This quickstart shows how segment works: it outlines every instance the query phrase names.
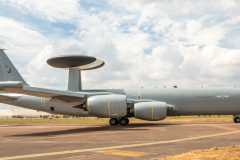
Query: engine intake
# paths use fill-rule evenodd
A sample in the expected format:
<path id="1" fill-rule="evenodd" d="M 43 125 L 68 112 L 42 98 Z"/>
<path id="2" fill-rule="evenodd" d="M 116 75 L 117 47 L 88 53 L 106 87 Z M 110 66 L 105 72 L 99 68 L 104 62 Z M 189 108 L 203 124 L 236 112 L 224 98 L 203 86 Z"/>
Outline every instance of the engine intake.
<path id="1" fill-rule="evenodd" d="M 164 102 L 142 102 L 140 103 L 136 103 L 134 106 L 132 111 L 133 111 L 135 118 L 146 120 L 153 121 L 162 120 L 166 118 L 167 114 L 167 104 Z"/>
<path id="2" fill-rule="evenodd" d="M 86 105 L 86 109 L 90 115 L 92 115 L 100 117 L 106 117 L 113 118 L 122 117 L 126 115 L 127 113 L 127 97 L 124 95 L 100 95 L 96 96 L 88 97 Z"/>

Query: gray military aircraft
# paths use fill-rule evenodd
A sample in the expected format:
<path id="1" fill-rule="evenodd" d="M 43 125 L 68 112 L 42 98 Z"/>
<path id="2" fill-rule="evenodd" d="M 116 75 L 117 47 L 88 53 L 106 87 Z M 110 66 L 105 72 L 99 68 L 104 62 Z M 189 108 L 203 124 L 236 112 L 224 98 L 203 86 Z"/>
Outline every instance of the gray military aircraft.
<path id="1" fill-rule="evenodd" d="M 64 91 L 40 88 L 32 87 L 27 84 L 6 55 L 2 48 L 0 51 L 0 89 L 3 93 L 0 93 L 0 103 L 3 103 L 16 106 L 42 111 L 58 114 L 89 117 L 90 116 L 102 118 L 111 118 L 109 122 L 112 125 L 120 124 L 125 125 L 129 123 L 128 117 L 134 117 L 140 119 L 151 121 L 156 121 L 165 119 L 168 116 L 205 115 L 234 115 L 234 123 L 240 123 L 240 90 L 235 88 L 229 89 L 214 89 L 210 88 L 188 89 L 173 88 L 153 89 L 134 89 L 130 90 L 124 89 L 82 90 L 81 77 L 81 71 L 95 69 L 103 66 L 104 62 L 103 61 L 90 56 L 76 55 L 66 55 L 54 57 L 47 60 L 48 64 L 54 67 L 69 70 L 68 90 Z"/>

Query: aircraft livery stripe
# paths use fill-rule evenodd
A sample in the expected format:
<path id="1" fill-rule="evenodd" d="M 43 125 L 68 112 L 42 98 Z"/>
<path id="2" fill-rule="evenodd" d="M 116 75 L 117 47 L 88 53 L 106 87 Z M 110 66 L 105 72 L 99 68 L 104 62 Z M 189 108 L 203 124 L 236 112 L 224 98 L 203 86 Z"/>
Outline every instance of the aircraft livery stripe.
<path id="1" fill-rule="evenodd" d="M 109 117 L 110 119 L 110 100 L 108 100 L 108 107 Z"/>
<path id="2" fill-rule="evenodd" d="M 227 135 L 236 133 L 240 133 L 240 131 L 234 131 L 232 132 L 228 132 L 216 134 L 202 136 L 194 137 L 185 138 L 172 140 L 162 141 L 153 142 L 149 143 L 134 144 L 126 145 L 115 146 L 107 147 L 95 148 L 87 149 L 73 150 L 56 152 L 42 153 L 34 154 L 24 155 L 8 157 L 1 157 L 0 160 L 21 159 L 19 158 L 31 158 L 36 157 L 51 156 L 67 154 L 79 153 L 93 151 L 107 150 L 112 149 L 117 149 L 131 147 L 136 147 L 152 145 L 163 144 L 178 142 L 186 141 L 190 140 L 194 140 L 198 139 L 214 137 L 219 136 Z"/>

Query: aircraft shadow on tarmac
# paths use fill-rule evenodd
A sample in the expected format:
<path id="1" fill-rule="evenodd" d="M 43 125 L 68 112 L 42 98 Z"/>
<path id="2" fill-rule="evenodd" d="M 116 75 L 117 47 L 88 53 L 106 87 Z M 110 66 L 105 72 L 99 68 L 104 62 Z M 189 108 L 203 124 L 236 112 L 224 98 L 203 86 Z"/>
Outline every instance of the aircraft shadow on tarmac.
<path id="1" fill-rule="evenodd" d="M 135 130 L 149 130 L 147 127 L 160 127 L 172 125 L 179 125 L 173 123 L 169 124 L 163 123 L 165 124 L 147 123 L 131 123 L 133 124 L 129 124 L 125 126 L 123 126 L 119 125 L 115 126 L 104 125 L 99 127 L 92 127 L 77 128 L 64 130 L 54 131 L 42 132 L 36 133 L 24 134 L 12 135 L 8 137 L 16 136 L 14 137 L 23 136 L 44 136 L 52 136 L 63 135 L 81 133 L 86 133 L 106 131 L 118 131 Z M 145 127 L 146 128 L 139 128 L 141 127 Z M 79 126 L 81 126 L 80 124 Z"/>

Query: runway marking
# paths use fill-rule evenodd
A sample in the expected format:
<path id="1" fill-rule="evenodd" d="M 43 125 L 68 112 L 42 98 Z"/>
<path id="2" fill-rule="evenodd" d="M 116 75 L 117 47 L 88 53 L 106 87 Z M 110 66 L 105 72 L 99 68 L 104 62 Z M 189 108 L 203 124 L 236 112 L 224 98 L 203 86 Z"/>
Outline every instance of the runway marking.
<path id="1" fill-rule="evenodd" d="M 131 147 L 137 147 L 150 145 L 163 144 L 171 143 L 176 142 L 186 141 L 190 140 L 194 140 L 198 139 L 207 138 L 226 135 L 237 133 L 239 133 L 240 131 L 234 131 L 232 132 L 228 132 L 216 134 L 202 136 L 186 138 L 171 140 L 156 142 L 147 143 L 137 144 L 126 145 L 106 147 L 97 148 L 85 149 L 78 150 L 66 151 L 55 152 L 45 153 L 34 154 L 24 155 L 8 157 L 4 157 L 0 158 L 0 160 L 6 160 L 17 159 L 26 158 L 41 157 L 46 156 L 61 155 L 66 154 L 79 153 L 93 151 L 108 150 L 113 149 L 117 149 Z"/>
<path id="2" fill-rule="evenodd" d="M 141 156 L 151 154 L 151 153 L 136 152 L 125 151 L 115 150 L 105 150 L 101 151 L 96 151 L 100 153 L 105 153 L 117 155 L 132 156 L 136 156 L 134 157 Z"/>

